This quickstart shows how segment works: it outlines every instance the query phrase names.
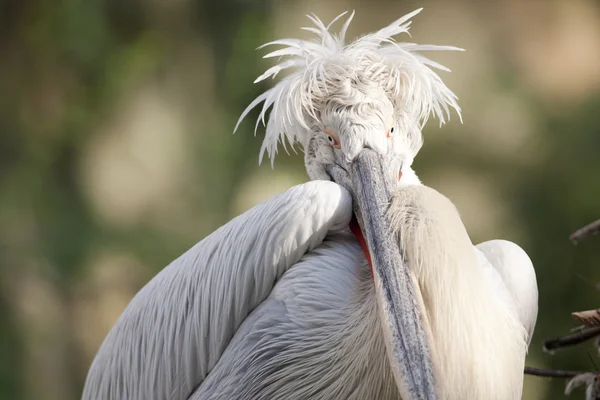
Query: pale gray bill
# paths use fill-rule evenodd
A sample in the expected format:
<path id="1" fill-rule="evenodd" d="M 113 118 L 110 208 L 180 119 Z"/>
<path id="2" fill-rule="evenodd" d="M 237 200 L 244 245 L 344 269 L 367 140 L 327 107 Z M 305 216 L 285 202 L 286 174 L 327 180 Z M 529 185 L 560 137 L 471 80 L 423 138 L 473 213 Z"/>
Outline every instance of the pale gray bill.
<path id="1" fill-rule="evenodd" d="M 382 322 L 387 325 L 389 338 L 388 352 L 400 392 L 410 400 L 417 399 L 432 400 L 437 398 L 430 351 L 423 325 L 423 318 L 415 296 L 415 290 L 406 261 L 403 259 L 398 240 L 393 236 L 391 227 L 386 215 L 394 188 L 398 186 L 397 173 L 390 172 L 390 162 L 385 157 L 368 148 L 362 151 L 351 164 L 350 176 L 357 217 L 362 229 L 370 251 L 380 305 L 385 316 Z"/>

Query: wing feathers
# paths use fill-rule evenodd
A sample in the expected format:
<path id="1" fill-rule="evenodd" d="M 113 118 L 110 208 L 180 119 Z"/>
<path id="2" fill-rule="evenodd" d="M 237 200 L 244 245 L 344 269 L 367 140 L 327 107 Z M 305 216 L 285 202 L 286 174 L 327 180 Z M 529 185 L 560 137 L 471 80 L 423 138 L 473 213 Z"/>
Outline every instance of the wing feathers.
<path id="1" fill-rule="evenodd" d="M 352 212 L 351 197 L 347 191 L 333 182 L 314 181 L 293 188 L 237 217 L 201 241 L 164 269 L 135 296 L 104 341 L 90 369 L 83 395 L 84 400 L 98 399 L 115 400 L 124 398 L 147 399 L 186 399 L 204 379 L 218 361 L 238 328 L 254 308 L 267 298 L 277 280 L 306 253 L 320 244 L 328 232 L 347 228 Z"/>

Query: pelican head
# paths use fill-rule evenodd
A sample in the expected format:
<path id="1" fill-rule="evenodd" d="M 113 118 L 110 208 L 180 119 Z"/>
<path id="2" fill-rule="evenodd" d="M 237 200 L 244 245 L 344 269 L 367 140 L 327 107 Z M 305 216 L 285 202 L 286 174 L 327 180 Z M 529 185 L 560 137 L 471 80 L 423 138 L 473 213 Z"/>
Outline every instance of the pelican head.
<path id="1" fill-rule="evenodd" d="M 405 185 L 420 183 L 410 166 L 423 143 L 421 131 L 430 115 L 435 115 L 443 125 L 451 107 L 461 116 L 456 96 L 446 86 L 432 68 L 443 70 L 448 69 L 422 56 L 419 51 L 446 50 L 462 50 L 454 47 L 397 43 L 392 38 L 400 33 L 408 33 L 410 18 L 419 13 L 421 8 L 399 19 L 383 29 L 362 37 L 354 42 L 345 45 L 345 34 L 354 13 L 346 19 L 339 33 L 331 34 L 329 28 L 346 13 L 342 14 L 326 26 L 315 16 L 309 16 L 315 27 L 302 28 L 318 35 L 316 42 L 284 38 L 262 46 L 278 45 L 283 46 L 264 57 L 287 57 L 259 77 L 257 83 L 287 69 L 289 74 L 251 103 L 243 113 L 238 124 L 257 105 L 264 101 L 256 126 L 262 121 L 267 129 L 260 156 L 261 160 L 266 151 L 273 161 L 279 143 L 300 144 L 304 152 L 306 168 L 311 179 L 332 180 L 347 188 L 353 197 L 355 216 L 359 227 L 357 236 L 364 237 L 367 245 L 389 359 L 399 391 L 404 399 L 436 399 L 436 387 L 427 330 L 416 289 L 386 214 L 392 193 Z M 267 124 L 264 117 L 272 106 Z"/>

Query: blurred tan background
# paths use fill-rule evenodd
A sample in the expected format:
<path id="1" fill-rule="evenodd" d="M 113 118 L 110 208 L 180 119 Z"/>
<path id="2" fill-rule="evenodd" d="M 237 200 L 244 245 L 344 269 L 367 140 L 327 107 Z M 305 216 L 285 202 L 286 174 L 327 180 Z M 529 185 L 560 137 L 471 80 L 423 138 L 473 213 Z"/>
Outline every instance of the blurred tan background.
<path id="1" fill-rule="evenodd" d="M 464 125 L 455 116 L 441 131 L 433 119 L 426 130 L 426 142 L 414 166 L 424 182 L 448 195 L 457 205 L 475 242 L 499 237 L 515 241 L 527 250 L 536 265 L 540 292 L 540 314 L 528 361 L 530 366 L 593 370 L 600 361 L 591 344 L 549 355 L 541 352 L 541 340 L 566 333 L 576 325 L 569 313 L 600 306 L 600 239 L 594 237 L 576 247 L 567 240 L 570 232 L 600 217 L 600 2 L 591 0 L 418 1 L 148 0 L 7 0 L 0 2 L 0 342 L 0 399 L 70 400 L 79 398 L 87 369 L 101 341 L 134 294 L 164 266 L 229 219 L 306 178 L 301 155 L 287 156 L 282 150 L 272 170 L 268 162 L 257 164 L 263 130 L 254 138 L 252 121 L 245 122 L 234 136 L 233 127 L 243 108 L 266 87 L 251 83 L 268 65 L 254 49 L 264 42 L 283 37 L 307 37 L 299 28 L 309 23 L 304 14 L 314 12 L 326 22 L 345 10 L 357 9 L 349 37 L 376 30 L 418 7 L 426 7 L 414 20 L 411 32 L 415 42 L 457 45 L 468 52 L 436 55 L 454 71 L 441 76 L 459 97 L 464 111 Z M 525 399 L 562 399 L 563 381 L 526 377 Z"/>

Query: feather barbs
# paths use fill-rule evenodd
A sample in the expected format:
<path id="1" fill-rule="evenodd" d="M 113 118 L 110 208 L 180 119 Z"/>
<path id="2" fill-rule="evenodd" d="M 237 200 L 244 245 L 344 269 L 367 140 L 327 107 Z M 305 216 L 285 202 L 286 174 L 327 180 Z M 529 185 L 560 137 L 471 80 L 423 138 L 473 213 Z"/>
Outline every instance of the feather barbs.
<path id="1" fill-rule="evenodd" d="M 271 88 L 260 95 L 243 111 L 235 127 L 234 132 L 252 109 L 263 103 L 255 125 L 255 134 L 261 122 L 266 128 L 266 133 L 261 149 L 259 159 L 263 158 L 265 150 L 273 163 L 280 142 L 286 149 L 286 142 L 293 146 L 298 142 L 304 146 L 319 118 L 324 105 L 339 93 L 349 93 L 349 85 L 364 91 L 375 85 L 382 90 L 395 106 L 396 118 L 401 129 L 420 140 L 421 130 L 431 114 L 438 118 L 441 126 L 449 118 L 450 108 L 454 109 L 462 120 L 456 96 L 442 81 L 434 70 L 450 71 L 446 67 L 417 53 L 421 51 L 462 51 L 457 47 L 395 42 L 394 37 L 403 33 L 408 34 L 411 23 L 410 19 L 423 9 L 419 9 L 400 18 L 383 29 L 363 36 L 351 43 L 345 44 L 346 33 L 355 12 L 350 13 L 338 34 L 330 32 L 330 27 L 348 13 L 339 14 L 326 26 L 315 14 L 307 16 L 315 26 L 301 28 L 315 34 L 315 40 L 287 39 L 276 40 L 262 45 L 258 49 L 276 45 L 284 47 L 268 53 L 263 58 L 279 58 L 280 62 L 263 73 L 254 82 L 259 83 L 269 78 L 273 79 L 283 71 L 290 72 Z M 357 101 L 355 96 L 345 102 Z"/>

